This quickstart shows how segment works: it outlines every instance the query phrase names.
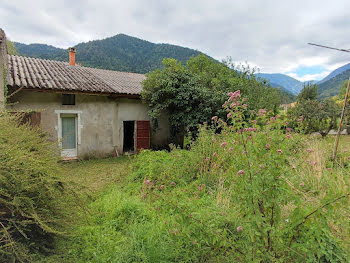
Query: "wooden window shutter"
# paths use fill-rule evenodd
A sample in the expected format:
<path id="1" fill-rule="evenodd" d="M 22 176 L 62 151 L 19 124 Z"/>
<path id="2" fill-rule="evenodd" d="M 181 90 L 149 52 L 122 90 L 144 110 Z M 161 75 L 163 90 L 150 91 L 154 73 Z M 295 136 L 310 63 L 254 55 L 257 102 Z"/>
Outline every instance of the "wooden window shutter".
<path id="1" fill-rule="evenodd" d="M 149 149 L 150 147 L 150 121 L 137 121 L 136 123 L 137 127 L 136 134 L 136 150 L 139 151 L 142 149 Z"/>

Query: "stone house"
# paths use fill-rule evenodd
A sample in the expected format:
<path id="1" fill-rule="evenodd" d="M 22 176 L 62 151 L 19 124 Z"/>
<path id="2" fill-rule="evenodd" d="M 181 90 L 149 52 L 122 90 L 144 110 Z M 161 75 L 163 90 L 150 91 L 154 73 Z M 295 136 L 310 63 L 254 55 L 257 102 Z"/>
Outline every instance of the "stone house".
<path id="1" fill-rule="evenodd" d="M 70 48 L 69 53 L 69 62 L 63 62 L 12 55 L 8 55 L 6 51 L 6 40 L 4 32 L 0 29 L 0 65 L 1 69 L 0 106 L 4 104 L 4 86 L 7 88 L 8 100 L 5 107 L 11 112 L 24 112 L 33 125 L 37 125 L 44 131 L 48 133 L 50 138 L 59 142 L 63 158 L 76 158 L 88 155 L 101 155 L 119 154 L 126 152 L 135 152 L 143 148 L 160 147 L 167 145 L 169 134 L 169 128 L 167 119 L 165 115 L 158 120 L 158 126 L 156 130 L 152 129 L 148 112 L 148 106 L 141 102 L 142 81 L 146 78 L 141 74 L 114 71 L 80 66 L 75 63 L 75 48 Z M 4 72 L 6 72 L 6 85 L 4 85 Z"/>

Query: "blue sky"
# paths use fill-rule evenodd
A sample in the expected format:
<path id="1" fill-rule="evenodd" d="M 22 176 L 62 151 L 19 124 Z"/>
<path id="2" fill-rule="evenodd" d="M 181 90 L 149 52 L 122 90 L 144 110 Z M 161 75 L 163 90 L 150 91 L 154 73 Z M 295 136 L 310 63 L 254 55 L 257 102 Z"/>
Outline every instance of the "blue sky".
<path id="1" fill-rule="evenodd" d="M 293 71 L 291 72 L 287 72 L 286 74 L 293 77 L 303 81 L 312 80 L 320 80 L 326 76 L 330 73 L 330 70 L 320 65 L 317 65 L 313 66 L 300 66 Z"/>

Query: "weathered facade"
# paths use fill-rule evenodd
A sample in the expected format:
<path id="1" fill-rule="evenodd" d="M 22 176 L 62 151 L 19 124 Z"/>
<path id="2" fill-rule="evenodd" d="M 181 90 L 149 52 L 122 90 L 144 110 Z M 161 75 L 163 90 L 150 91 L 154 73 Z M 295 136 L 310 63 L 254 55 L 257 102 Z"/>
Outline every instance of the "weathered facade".
<path id="1" fill-rule="evenodd" d="M 0 111 L 4 108 L 5 92 L 5 80 L 7 61 L 7 54 L 6 37 L 4 32 L 1 28 L 0 30 Z"/>
<path id="2" fill-rule="evenodd" d="M 15 56 L 5 54 L 7 70 L 7 87 L 11 96 L 7 108 L 11 112 L 34 112 L 37 124 L 43 131 L 47 132 L 52 140 L 58 141 L 62 151 L 62 156 L 68 158 L 83 157 L 87 155 L 95 155 L 100 156 L 114 154 L 120 154 L 124 152 L 134 152 L 142 148 L 163 147 L 168 144 L 169 130 L 168 122 L 165 115 L 158 120 L 158 126 L 156 130 L 152 129 L 148 112 L 148 106 L 142 103 L 140 96 L 144 75 L 138 74 L 90 68 L 75 65 L 75 50 L 70 50 L 70 63 Z"/>

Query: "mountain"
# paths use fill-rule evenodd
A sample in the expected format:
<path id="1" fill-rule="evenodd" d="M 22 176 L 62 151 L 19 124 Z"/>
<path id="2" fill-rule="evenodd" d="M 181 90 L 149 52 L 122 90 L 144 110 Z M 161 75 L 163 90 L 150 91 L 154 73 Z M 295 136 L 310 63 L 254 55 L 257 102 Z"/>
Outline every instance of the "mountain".
<path id="1" fill-rule="evenodd" d="M 343 73 L 345 71 L 350 69 L 350 63 L 347 64 L 342 66 L 333 71 L 323 79 L 316 84 L 321 84 L 335 77 L 339 74 Z"/>
<path id="2" fill-rule="evenodd" d="M 259 73 L 255 75 L 259 78 L 264 79 L 269 81 L 271 86 L 274 87 L 279 87 L 295 95 L 296 95 L 302 90 L 303 86 L 304 83 L 297 80 L 289 76 L 283 74 L 275 73 L 271 74 L 265 73 Z"/>
<path id="3" fill-rule="evenodd" d="M 123 34 L 118 35 L 101 40 L 96 40 L 78 44 L 75 46 L 76 50 L 76 61 L 84 66 L 137 73 L 146 73 L 161 67 L 163 58 L 174 58 L 183 63 L 184 63 L 192 56 L 196 56 L 202 52 L 191 49 L 174 45 L 166 44 L 157 44 Z M 64 61 L 68 61 L 68 50 L 54 47 L 49 45 L 41 44 L 25 44 L 14 42 L 17 51 L 20 55 L 48 59 Z"/>
<path id="4" fill-rule="evenodd" d="M 333 96 L 338 95 L 342 85 L 345 81 L 349 79 L 350 75 L 350 68 L 338 74 L 322 83 L 318 84 L 318 88 L 319 96 L 320 98 L 324 98 Z"/>

